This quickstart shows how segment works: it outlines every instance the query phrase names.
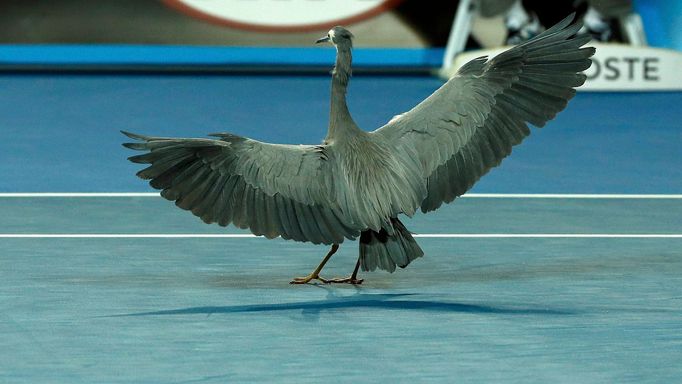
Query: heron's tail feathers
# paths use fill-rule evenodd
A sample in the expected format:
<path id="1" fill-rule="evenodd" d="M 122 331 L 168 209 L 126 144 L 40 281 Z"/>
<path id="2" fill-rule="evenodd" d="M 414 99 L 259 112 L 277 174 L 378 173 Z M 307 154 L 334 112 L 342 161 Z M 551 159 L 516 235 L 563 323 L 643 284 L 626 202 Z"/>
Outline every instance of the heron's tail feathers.
<path id="1" fill-rule="evenodd" d="M 396 218 L 392 218 L 391 223 L 393 230 L 391 235 L 383 228 L 378 232 L 371 230 L 362 231 L 360 239 L 360 258 L 363 271 L 372 271 L 378 268 L 391 272 L 395 271 L 396 265 L 402 268 L 406 267 L 411 261 L 419 257 L 423 256 L 423 252 L 410 233 L 400 221 Z"/>

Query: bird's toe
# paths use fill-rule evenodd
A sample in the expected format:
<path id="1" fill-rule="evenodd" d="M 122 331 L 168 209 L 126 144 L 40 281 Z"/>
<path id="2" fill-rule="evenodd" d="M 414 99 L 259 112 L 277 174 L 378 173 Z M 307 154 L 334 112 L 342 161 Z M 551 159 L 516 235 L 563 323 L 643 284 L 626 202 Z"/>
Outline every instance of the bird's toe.
<path id="1" fill-rule="evenodd" d="M 307 284 L 314 280 L 317 280 L 321 282 L 326 284 L 330 282 L 331 281 L 323 278 L 322 278 L 318 275 L 316 275 L 312 274 L 304 277 L 297 277 L 293 278 L 290 282 L 290 284 Z"/>
<path id="2" fill-rule="evenodd" d="M 327 280 L 326 283 L 334 283 L 345 284 L 360 285 L 365 280 L 363 279 L 358 279 L 354 277 L 346 277 L 344 278 L 336 278 Z"/>

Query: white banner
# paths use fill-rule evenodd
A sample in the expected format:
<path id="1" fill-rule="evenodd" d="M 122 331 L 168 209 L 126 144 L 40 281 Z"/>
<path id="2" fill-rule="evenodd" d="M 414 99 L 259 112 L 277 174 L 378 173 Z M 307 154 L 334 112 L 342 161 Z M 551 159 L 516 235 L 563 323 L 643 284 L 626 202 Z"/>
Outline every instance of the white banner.
<path id="1" fill-rule="evenodd" d="M 639 47 L 620 44 L 589 43 L 586 45 L 596 47 L 596 55 L 592 58 L 593 64 L 585 73 L 588 78 L 584 86 L 578 90 L 597 91 L 663 91 L 682 90 L 682 53 L 677 51 L 647 47 Z M 492 57 L 509 48 L 505 47 L 499 49 L 470 51 L 457 55 L 452 69 L 447 69 L 449 76 L 455 75 L 457 69 L 470 60 L 485 55 Z"/>
<path id="2" fill-rule="evenodd" d="M 325 28 L 340 24 L 348 24 L 370 17 L 393 7 L 400 0 L 163 0 L 166 4 L 183 12 L 196 17 L 234 27 L 254 30 L 273 31 L 281 30 L 301 31 Z"/>

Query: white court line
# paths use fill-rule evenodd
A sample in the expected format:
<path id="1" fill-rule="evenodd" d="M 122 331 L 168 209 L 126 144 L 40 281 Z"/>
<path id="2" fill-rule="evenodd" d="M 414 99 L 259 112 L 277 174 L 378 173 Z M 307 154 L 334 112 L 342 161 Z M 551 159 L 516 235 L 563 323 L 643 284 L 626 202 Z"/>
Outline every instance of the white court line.
<path id="1" fill-rule="evenodd" d="M 462 195 L 461 197 L 467 198 L 509 198 L 532 199 L 682 199 L 682 194 L 498 194 L 476 193 Z"/>
<path id="2" fill-rule="evenodd" d="M 516 194 L 494 193 L 471 193 L 460 196 L 464 198 L 508 198 L 531 199 L 682 199 L 682 194 L 526 194 L 520 193 Z M 38 198 L 61 197 L 159 197 L 159 193 L 155 192 L 53 192 L 39 193 L 0 193 L 0 198 Z"/>
<path id="3" fill-rule="evenodd" d="M 123 193 L 115 192 L 62 192 L 49 192 L 45 193 L 41 192 L 42 193 L 0 193 L 0 198 L 38 198 L 61 197 L 160 197 L 160 194 L 156 192 L 121 192 Z"/>
<path id="4" fill-rule="evenodd" d="M 462 233 L 457 233 L 453 234 L 414 234 L 413 236 L 417 238 L 601 238 L 608 239 L 612 238 L 623 239 L 645 239 L 649 238 L 656 239 L 682 239 L 682 234 L 574 234 L 559 234 L 555 233 L 541 234 L 527 234 L 513 233 L 509 234 L 499 233 L 476 233 L 472 234 Z M 78 233 L 74 234 L 0 234 L 0 238 L 32 239 L 39 238 L 61 238 L 65 239 L 72 238 L 95 239 L 122 238 L 143 238 L 147 239 L 160 238 L 164 239 L 205 238 L 265 238 L 249 234 L 89 234 Z"/>

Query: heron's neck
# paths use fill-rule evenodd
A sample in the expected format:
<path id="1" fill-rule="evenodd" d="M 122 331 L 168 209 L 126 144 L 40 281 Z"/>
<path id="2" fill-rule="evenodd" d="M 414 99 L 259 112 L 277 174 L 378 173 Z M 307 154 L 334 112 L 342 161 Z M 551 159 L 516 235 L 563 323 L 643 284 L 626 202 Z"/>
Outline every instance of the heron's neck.
<path id="1" fill-rule="evenodd" d="M 340 138 L 346 135 L 353 134 L 361 131 L 354 122 L 349 112 L 346 101 L 346 95 L 349 79 L 351 75 L 351 65 L 352 59 L 350 47 L 346 48 L 337 48 L 336 64 L 332 72 L 331 102 L 329 128 L 326 140 L 332 140 Z"/>

